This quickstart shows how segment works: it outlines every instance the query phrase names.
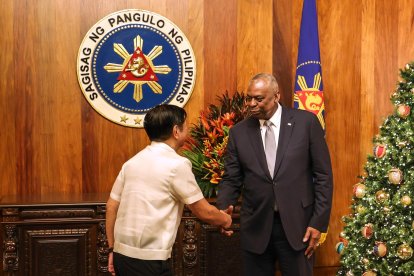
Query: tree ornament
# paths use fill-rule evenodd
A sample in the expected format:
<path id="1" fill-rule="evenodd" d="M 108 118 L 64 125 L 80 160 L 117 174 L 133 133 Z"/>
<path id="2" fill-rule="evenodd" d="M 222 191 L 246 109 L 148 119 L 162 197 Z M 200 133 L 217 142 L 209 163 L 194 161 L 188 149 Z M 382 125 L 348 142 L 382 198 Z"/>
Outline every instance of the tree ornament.
<path id="1" fill-rule="evenodd" d="M 368 265 L 369 264 L 369 260 L 367 258 L 363 258 L 362 261 L 362 262 L 364 265 Z"/>
<path id="2" fill-rule="evenodd" d="M 366 192 L 366 186 L 364 184 L 358 183 L 354 185 L 353 189 L 353 193 L 355 197 L 360 198 L 364 197 L 364 196 Z"/>
<path id="3" fill-rule="evenodd" d="M 413 219 L 412 226 L 413 231 L 414 229 L 414 221 Z"/>
<path id="4" fill-rule="evenodd" d="M 350 270 L 346 273 L 346 276 L 354 276 L 353 272 Z"/>
<path id="5" fill-rule="evenodd" d="M 406 145 L 409 143 L 406 141 L 401 141 L 397 143 L 397 144 L 399 148 L 403 148 L 407 146 Z"/>
<path id="6" fill-rule="evenodd" d="M 366 213 L 366 207 L 362 206 L 363 205 L 358 205 L 356 208 L 356 210 L 358 214 L 362 214 Z"/>
<path id="7" fill-rule="evenodd" d="M 410 69 L 410 64 L 408 63 L 405 65 L 405 69 L 408 70 Z"/>
<path id="8" fill-rule="evenodd" d="M 369 270 L 365 272 L 361 275 L 364 276 L 376 276 L 377 274 L 373 271 L 371 270 Z"/>
<path id="9" fill-rule="evenodd" d="M 392 209 L 388 206 L 384 206 L 383 209 L 384 213 L 388 214 L 391 210 Z"/>
<path id="10" fill-rule="evenodd" d="M 369 223 L 367 224 L 362 228 L 361 232 L 364 238 L 369 239 L 371 238 L 373 233 L 374 233 L 373 224 Z"/>
<path id="11" fill-rule="evenodd" d="M 388 178 L 390 183 L 396 185 L 400 185 L 403 180 L 403 173 L 398 168 L 394 168 L 388 171 Z"/>
<path id="12" fill-rule="evenodd" d="M 413 93 L 414 95 L 414 87 L 412 89 L 411 87 L 411 91 L 410 89 L 411 93 Z"/>
<path id="13" fill-rule="evenodd" d="M 342 254 L 343 250 L 344 250 L 345 246 L 343 242 L 338 242 L 335 247 L 336 247 L 336 251 L 338 254 Z"/>
<path id="14" fill-rule="evenodd" d="M 378 190 L 380 191 L 377 191 L 375 195 L 376 195 L 376 201 L 379 203 L 383 203 L 387 201 L 389 197 L 389 194 L 382 190 Z"/>
<path id="15" fill-rule="evenodd" d="M 406 118 L 410 115 L 410 110 L 411 112 L 410 106 L 409 106 L 405 104 L 401 104 L 397 106 L 397 115 L 401 118 L 405 119 Z"/>
<path id="16" fill-rule="evenodd" d="M 373 252 L 376 256 L 380 257 L 384 257 L 387 253 L 387 247 L 385 243 L 378 241 L 376 241 L 374 247 Z"/>
<path id="17" fill-rule="evenodd" d="M 407 195 L 405 195 L 401 197 L 400 201 L 403 206 L 406 207 L 410 205 L 411 205 L 412 202 L 410 197 Z"/>
<path id="18" fill-rule="evenodd" d="M 339 235 L 340 238 L 346 238 L 346 236 L 345 231 L 341 231 Z"/>
<path id="19" fill-rule="evenodd" d="M 382 144 L 376 144 L 378 145 L 374 146 L 373 152 L 374 150 L 374 156 L 378 158 L 381 158 L 385 156 L 386 152 L 386 145 Z"/>
<path id="20" fill-rule="evenodd" d="M 413 250 L 408 244 L 404 243 L 398 247 L 397 252 L 398 257 L 403 260 L 407 260 L 411 258 L 413 255 Z"/>

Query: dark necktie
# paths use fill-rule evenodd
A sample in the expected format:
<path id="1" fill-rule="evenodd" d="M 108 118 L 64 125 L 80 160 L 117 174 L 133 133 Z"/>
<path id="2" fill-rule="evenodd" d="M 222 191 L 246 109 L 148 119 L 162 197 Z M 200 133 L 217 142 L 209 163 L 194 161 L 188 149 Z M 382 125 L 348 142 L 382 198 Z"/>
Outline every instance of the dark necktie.
<path id="1" fill-rule="evenodd" d="M 275 135 L 272 126 L 272 122 L 268 121 L 265 121 L 266 130 L 265 137 L 265 151 L 266 159 L 269 171 L 272 178 L 273 178 L 274 170 L 276 159 L 276 148 Z"/>

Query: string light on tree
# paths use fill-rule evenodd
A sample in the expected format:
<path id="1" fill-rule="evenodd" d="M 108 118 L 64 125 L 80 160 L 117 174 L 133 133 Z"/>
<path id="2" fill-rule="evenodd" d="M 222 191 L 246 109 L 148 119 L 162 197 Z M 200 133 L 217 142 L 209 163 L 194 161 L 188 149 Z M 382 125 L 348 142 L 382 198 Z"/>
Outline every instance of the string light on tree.
<path id="1" fill-rule="evenodd" d="M 373 137 L 373 153 L 367 156 L 367 161 L 365 165 L 362 179 L 359 183 L 349 186 L 352 190 L 351 213 L 343 217 L 344 227 L 339 236 L 339 242 L 336 246 L 337 251 L 340 255 L 340 267 L 336 275 L 348 276 L 359 275 L 367 276 L 382 275 L 414 275 L 414 208 L 413 204 L 414 188 L 414 115 L 412 111 L 414 107 L 414 61 L 403 67 L 400 71 L 400 78 L 395 89 L 391 95 L 391 101 L 394 107 L 393 113 L 387 116 L 379 128 L 379 133 Z"/>

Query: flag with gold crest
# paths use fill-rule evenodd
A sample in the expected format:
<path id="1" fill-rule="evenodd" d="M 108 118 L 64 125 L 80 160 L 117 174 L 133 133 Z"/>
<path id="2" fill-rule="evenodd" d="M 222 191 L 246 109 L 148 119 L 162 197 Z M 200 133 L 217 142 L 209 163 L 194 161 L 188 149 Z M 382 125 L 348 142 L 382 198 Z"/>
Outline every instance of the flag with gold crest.
<path id="1" fill-rule="evenodd" d="M 320 59 L 318 28 L 318 22 L 316 4 L 316 0 L 304 0 L 303 4 L 299 43 L 295 82 L 294 101 L 294 107 L 299 109 L 306 110 L 315 114 L 318 118 L 323 129 L 325 129 L 324 112 L 324 100 L 322 76 L 322 71 Z M 319 240 L 319 244 L 325 243 L 328 231 L 325 233 L 321 233 L 321 237 Z"/>
<path id="2" fill-rule="evenodd" d="M 304 0 L 303 5 L 300 34 L 296 72 L 294 99 L 294 107 L 312 112 L 317 116 L 323 129 L 325 129 L 324 112 L 324 101 L 322 75 L 319 46 L 317 13 L 315 0 Z"/>

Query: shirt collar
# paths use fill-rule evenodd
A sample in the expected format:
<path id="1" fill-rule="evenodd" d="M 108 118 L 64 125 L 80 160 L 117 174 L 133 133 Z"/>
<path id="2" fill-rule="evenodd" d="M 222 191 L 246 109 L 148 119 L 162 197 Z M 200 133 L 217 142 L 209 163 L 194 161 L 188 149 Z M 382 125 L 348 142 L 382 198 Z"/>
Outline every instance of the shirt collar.
<path id="1" fill-rule="evenodd" d="M 151 146 L 158 148 L 164 149 L 166 150 L 175 152 L 175 150 L 165 143 L 163 142 L 151 141 Z"/>

